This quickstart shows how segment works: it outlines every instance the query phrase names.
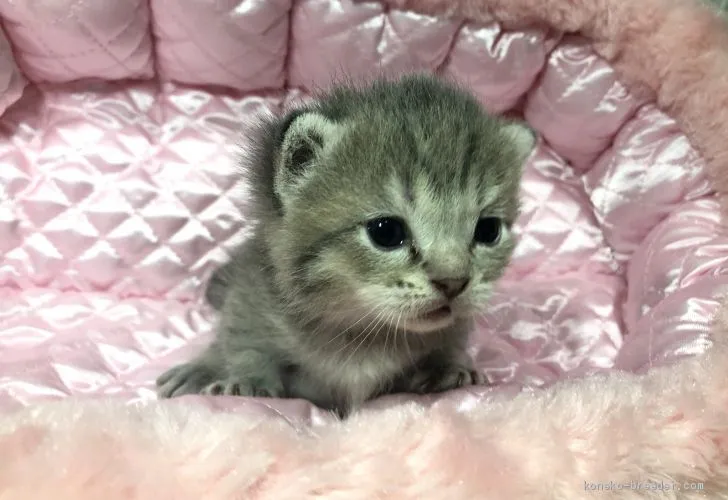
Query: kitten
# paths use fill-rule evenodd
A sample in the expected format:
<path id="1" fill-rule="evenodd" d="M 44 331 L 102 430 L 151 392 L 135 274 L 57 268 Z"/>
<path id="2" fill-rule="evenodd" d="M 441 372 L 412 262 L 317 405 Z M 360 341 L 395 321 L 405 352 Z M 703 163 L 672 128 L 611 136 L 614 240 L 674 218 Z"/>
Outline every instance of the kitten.
<path id="1" fill-rule="evenodd" d="M 393 80 L 379 80 L 364 88 L 340 85 L 310 104 L 262 124 L 245 167 L 251 178 L 256 219 L 260 222 L 252 235 L 214 275 L 206 291 L 209 302 L 221 311 L 216 340 L 196 358 L 163 374 L 157 382 L 161 398 L 193 393 L 302 398 L 345 415 L 371 398 L 393 392 L 431 393 L 483 382 L 466 355 L 465 346 L 472 319 L 487 299 L 494 281 L 502 275 L 515 245 L 511 230 L 517 216 L 521 169 L 535 145 L 536 137 L 527 126 L 487 114 L 469 93 L 431 77 L 416 75 Z"/>

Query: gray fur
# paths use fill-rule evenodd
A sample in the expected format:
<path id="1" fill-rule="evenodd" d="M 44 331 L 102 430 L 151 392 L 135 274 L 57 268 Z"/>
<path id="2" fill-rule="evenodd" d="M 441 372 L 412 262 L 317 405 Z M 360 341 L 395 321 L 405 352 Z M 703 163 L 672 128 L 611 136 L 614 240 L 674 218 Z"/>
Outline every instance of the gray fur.
<path id="1" fill-rule="evenodd" d="M 345 414 L 371 398 L 390 392 L 436 392 L 483 382 L 464 352 L 471 320 L 487 300 L 493 282 L 501 276 L 516 245 L 510 230 L 518 214 L 518 196 L 522 166 L 535 145 L 535 136 L 526 126 L 487 114 L 467 92 L 428 76 L 410 76 L 394 81 L 381 80 L 362 88 L 342 84 L 312 103 L 281 117 L 264 121 L 243 166 L 251 178 L 258 225 L 252 237 L 215 273 L 206 293 L 209 301 L 221 310 L 217 337 L 207 350 L 187 364 L 173 368 L 158 379 L 159 395 L 169 397 L 192 393 L 229 394 L 303 398 Z M 377 248 L 366 234 L 367 221 L 386 215 L 404 219 L 409 230 L 405 246 L 390 251 Z M 440 322 L 419 320 L 414 317 L 445 298 L 433 280 L 468 283 L 463 292 L 449 302 L 453 316 Z M 500 242 L 491 246 L 473 243 L 474 228 L 480 216 L 499 217 L 504 222 Z"/>

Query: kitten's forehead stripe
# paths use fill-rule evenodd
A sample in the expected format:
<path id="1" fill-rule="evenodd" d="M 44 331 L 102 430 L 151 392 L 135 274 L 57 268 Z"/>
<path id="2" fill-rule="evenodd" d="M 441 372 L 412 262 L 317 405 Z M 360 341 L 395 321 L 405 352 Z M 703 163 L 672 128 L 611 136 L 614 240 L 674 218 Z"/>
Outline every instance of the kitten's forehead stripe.
<path id="1" fill-rule="evenodd" d="M 460 166 L 460 186 L 461 190 L 466 190 L 473 179 L 471 178 L 475 153 L 475 149 L 477 146 L 477 135 L 473 132 L 467 132 L 461 137 L 465 144 L 463 146 L 464 151 L 462 159 L 462 163 Z"/>
<path id="2" fill-rule="evenodd" d="M 406 175 L 402 182 L 404 191 L 404 195 L 406 200 L 409 204 L 414 204 L 415 200 L 414 192 L 412 184 L 412 179 L 410 175 Z"/>
<path id="3" fill-rule="evenodd" d="M 402 146 L 406 149 L 410 156 L 414 158 L 420 153 L 419 142 L 414 130 L 410 123 L 403 119 L 399 120 L 401 129 Z"/>

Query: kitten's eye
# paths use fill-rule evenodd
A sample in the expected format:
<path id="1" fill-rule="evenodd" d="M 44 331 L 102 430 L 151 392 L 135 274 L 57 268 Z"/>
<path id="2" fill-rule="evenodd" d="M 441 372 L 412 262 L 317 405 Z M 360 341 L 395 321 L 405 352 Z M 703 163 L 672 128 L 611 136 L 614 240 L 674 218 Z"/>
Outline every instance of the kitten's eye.
<path id="1" fill-rule="evenodd" d="M 501 237 L 502 229 L 502 220 L 497 217 L 484 217 L 479 219 L 475 229 L 474 240 L 478 243 L 488 245 L 494 245 L 498 243 Z"/>
<path id="2" fill-rule="evenodd" d="M 369 221 L 366 227 L 369 237 L 375 245 L 384 249 L 394 249 L 403 245 L 406 239 L 406 231 L 403 221 L 395 218 L 384 217 Z"/>

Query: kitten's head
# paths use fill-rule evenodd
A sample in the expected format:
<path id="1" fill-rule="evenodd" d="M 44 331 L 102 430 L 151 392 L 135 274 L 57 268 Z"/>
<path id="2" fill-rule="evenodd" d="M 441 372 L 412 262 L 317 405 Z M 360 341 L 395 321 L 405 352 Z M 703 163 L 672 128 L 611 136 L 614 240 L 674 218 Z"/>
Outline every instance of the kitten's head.
<path id="1" fill-rule="evenodd" d="M 264 206 L 263 230 L 280 287 L 288 301 L 320 321 L 334 321 L 343 325 L 362 320 L 365 325 L 374 320 L 406 331 L 423 333 L 448 327 L 458 318 L 471 317 L 486 299 L 494 281 L 502 275 L 515 245 L 511 230 L 518 213 L 519 186 L 522 168 L 535 145 L 535 135 L 525 125 L 488 115 L 471 95 L 427 76 L 410 76 L 397 81 L 378 81 L 367 88 L 338 87 L 309 106 L 293 111 L 268 128 L 258 156 L 259 167 L 255 186 L 259 205 Z"/>

